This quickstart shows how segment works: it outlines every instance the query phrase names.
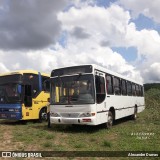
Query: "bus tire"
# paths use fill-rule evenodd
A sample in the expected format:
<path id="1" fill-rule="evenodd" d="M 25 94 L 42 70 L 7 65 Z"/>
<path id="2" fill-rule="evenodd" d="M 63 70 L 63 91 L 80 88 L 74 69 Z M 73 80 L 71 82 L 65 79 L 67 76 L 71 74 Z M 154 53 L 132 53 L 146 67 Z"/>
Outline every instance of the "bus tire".
<path id="1" fill-rule="evenodd" d="M 135 105 L 134 112 L 134 113 L 131 117 L 132 120 L 136 120 L 137 118 L 137 107 Z"/>
<path id="2" fill-rule="evenodd" d="M 50 117 L 50 112 L 47 113 L 48 119 L 47 117 L 48 121 L 48 126 L 47 124 L 48 128 L 51 128 Z"/>
<path id="3" fill-rule="evenodd" d="M 113 122 L 114 118 L 112 112 L 110 110 L 108 113 L 108 121 L 106 123 L 106 128 L 109 129 L 113 126 Z"/>
<path id="4" fill-rule="evenodd" d="M 27 120 L 23 120 L 19 122 L 21 122 L 21 124 L 26 125 L 28 121 Z"/>
<path id="5" fill-rule="evenodd" d="M 43 121 L 47 121 L 48 117 L 47 119 L 47 108 L 45 107 L 46 108 L 42 108 L 39 113 L 39 122 L 42 123 Z"/>

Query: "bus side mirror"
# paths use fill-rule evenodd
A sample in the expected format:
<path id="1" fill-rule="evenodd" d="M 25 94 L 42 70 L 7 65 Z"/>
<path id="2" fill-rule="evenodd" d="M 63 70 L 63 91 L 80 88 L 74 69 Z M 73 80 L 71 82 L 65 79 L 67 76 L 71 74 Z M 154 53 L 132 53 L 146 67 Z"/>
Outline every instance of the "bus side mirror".
<path id="1" fill-rule="evenodd" d="M 50 90 L 50 79 L 51 78 L 47 79 L 43 82 L 43 85 L 44 91 L 49 92 Z"/>
<path id="2" fill-rule="evenodd" d="M 24 103 L 26 107 L 32 107 L 32 89 L 31 85 L 25 85 L 25 92 L 24 99 Z"/>
<path id="3" fill-rule="evenodd" d="M 22 87 L 19 83 L 18 85 L 18 93 L 21 94 L 22 92 Z"/>
<path id="4" fill-rule="evenodd" d="M 47 100 L 50 104 L 50 98 L 49 98 Z"/>

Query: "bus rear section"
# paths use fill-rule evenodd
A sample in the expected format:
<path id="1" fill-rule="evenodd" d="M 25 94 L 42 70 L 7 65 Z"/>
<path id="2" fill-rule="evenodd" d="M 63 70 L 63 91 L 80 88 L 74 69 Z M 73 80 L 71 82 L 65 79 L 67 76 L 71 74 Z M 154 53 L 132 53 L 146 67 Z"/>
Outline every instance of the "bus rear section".
<path id="1" fill-rule="evenodd" d="M 44 75 L 36 71 L 26 70 L 22 70 L 24 71 L 11 72 L 6 74 L 0 75 L 0 119 L 17 120 L 24 120 L 41 119 L 44 114 L 46 118 L 47 116 L 47 107 L 48 103 L 47 100 L 49 97 L 49 92 L 44 91 L 43 82 L 50 76 Z"/>
<path id="2" fill-rule="evenodd" d="M 51 76 L 51 88 L 50 111 L 50 122 L 54 124 L 72 124 L 93 125 L 106 124 L 107 128 L 110 128 L 112 125 L 114 120 L 122 118 L 128 116 L 132 116 L 135 118 L 139 112 L 143 111 L 145 107 L 144 104 L 143 88 L 142 84 L 138 83 L 118 74 L 111 71 L 105 69 L 96 65 L 83 65 L 81 66 L 76 66 L 57 69 L 52 71 Z"/>

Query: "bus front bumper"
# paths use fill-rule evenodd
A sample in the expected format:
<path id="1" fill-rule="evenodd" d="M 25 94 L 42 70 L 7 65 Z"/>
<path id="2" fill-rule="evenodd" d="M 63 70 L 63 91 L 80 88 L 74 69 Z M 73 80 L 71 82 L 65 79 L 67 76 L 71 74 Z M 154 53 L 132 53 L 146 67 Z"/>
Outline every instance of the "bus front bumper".
<path id="1" fill-rule="evenodd" d="M 90 117 L 76 118 L 71 118 L 57 117 L 50 117 L 50 123 L 57 124 L 72 124 L 87 125 L 96 125 L 96 120 L 95 115 L 94 117 Z"/>
<path id="2" fill-rule="evenodd" d="M 22 119 L 21 113 L 0 113 L 0 119 L 5 119 L 18 120 Z"/>

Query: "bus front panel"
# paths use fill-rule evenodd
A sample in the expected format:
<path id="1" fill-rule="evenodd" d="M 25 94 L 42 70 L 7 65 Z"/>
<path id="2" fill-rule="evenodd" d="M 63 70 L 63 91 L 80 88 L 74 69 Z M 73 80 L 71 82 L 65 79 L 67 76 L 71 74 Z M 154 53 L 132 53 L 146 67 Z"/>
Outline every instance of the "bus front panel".
<path id="1" fill-rule="evenodd" d="M 21 110 L 22 106 L 21 108 L 22 105 L 20 104 L 0 104 L 0 119 L 6 119 L 17 120 L 21 120 L 22 118 L 22 108 Z"/>

